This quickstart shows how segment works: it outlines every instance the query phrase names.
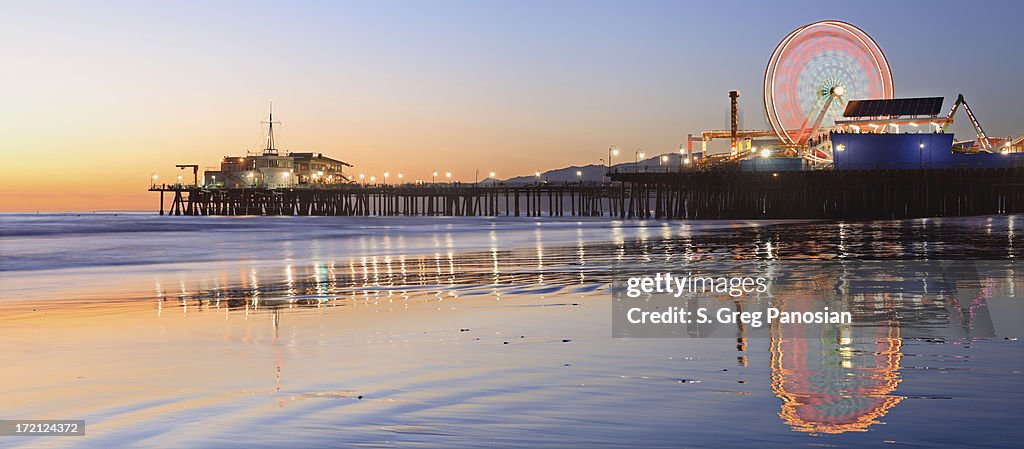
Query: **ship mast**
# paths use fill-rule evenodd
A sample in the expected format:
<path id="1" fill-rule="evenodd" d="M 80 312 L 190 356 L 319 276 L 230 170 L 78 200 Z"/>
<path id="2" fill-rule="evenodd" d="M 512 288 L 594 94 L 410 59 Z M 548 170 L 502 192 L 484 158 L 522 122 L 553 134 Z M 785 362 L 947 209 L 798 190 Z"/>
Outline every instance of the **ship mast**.
<path id="1" fill-rule="evenodd" d="M 275 147 L 273 131 L 273 124 L 280 124 L 280 122 L 275 122 L 273 119 L 272 104 L 272 99 L 270 102 L 270 107 L 269 120 L 260 122 L 269 125 L 268 131 L 267 142 L 267 146 L 264 150 L 263 155 L 277 155 L 278 151 Z"/>

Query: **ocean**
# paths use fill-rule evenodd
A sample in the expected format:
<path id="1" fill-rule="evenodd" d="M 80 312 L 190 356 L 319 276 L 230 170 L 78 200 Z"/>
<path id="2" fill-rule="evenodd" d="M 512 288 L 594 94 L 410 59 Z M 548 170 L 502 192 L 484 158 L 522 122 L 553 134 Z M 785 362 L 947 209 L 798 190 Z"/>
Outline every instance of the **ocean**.
<path id="1" fill-rule="evenodd" d="M 889 445 L 911 447 L 1015 447 L 1024 436 L 1024 345 L 1019 339 L 1024 318 L 1024 215 L 887 221 L 667 221 L 594 218 L 338 217 L 163 217 L 148 213 L 68 213 L 64 214 L 0 214 L 0 398 L 0 419 L 82 419 L 86 436 L 0 436 L 0 447 L 272 448 L 277 447 L 853 447 Z M 760 273 L 788 280 L 772 300 L 794 302 L 826 291 L 864 320 L 852 328 L 826 327 L 796 332 L 777 327 L 761 335 L 727 327 L 707 338 L 624 338 L 613 332 L 614 284 L 622 272 L 665 267 L 727 274 Z M 868 282 L 863 263 L 885 273 L 886 284 Z M 972 276 L 949 280 L 949 270 L 969 271 Z M 957 293 L 971 296 L 954 308 L 948 303 Z"/>

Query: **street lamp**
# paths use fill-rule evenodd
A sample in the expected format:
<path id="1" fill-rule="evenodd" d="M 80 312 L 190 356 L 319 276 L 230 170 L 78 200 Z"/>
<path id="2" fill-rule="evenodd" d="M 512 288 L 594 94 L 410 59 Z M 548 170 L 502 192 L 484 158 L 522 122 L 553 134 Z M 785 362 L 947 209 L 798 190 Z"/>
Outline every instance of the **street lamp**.
<path id="1" fill-rule="evenodd" d="M 365 174 L 361 173 L 360 172 L 359 177 L 360 181 L 364 184 L 362 185 L 365 186 Z"/>
<path id="2" fill-rule="evenodd" d="M 452 175 L 450 171 L 446 171 L 445 175 L 448 180 L 447 182 L 450 183 L 451 181 L 451 177 Z"/>
<path id="3" fill-rule="evenodd" d="M 387 185 L 387 180 L 390 175 L 389 172 L 385 171 L 383 175 L 384 177 L 384 184 Z"/>
<path id="4" fill-rule="evenodd" d="M 438 174 L 438 173 L 435 169 L 432 173 L 432 183 L 436 183 L 436 177 Z"/>
<path id="5" fill-rule="evenodd" d="M 489 176 L 492 180 L 492 184 L 495 185 L 496 185 L 497 181 L 496 177 L 496 173 L 497 172 L 491 171 L 489 172 Z"/>
<path id="6" fill-rule="evenodd" d="M 669 158 L 668 155 L 662 155 L 660 159 L 659 165 L 663 165 L 662 166 L 666 163 L 667 163 Z"/>
<path id="7" fill-rule="evenodd" d="M 577 170 L 576 173 L 576 175 L 580 183 L 582 183 L 582 172 L 581 170 Z"/>
<path id="8" fill-rule="evenodd" d="M 156 187 L 155 186 L 158 178 L 158 175 L 154 173 L 151 177 L 152 179 L 152 186 Z"/>
<path id="9" fill-rule="evenodd" d="M 404 174 L 401 172 L 399 172 L 397 176 L 398 176 L 399 182 L 401 184 L 404 177 Z"/>
<path id="10" fill-rule="evenodd" d="M 644 157 L 644 153 L 642 149 L 643 148 L 638 148 L 635 152 L 635 167 L 636 171 L 639 171 L 639 159 Z"/>
<path id="11" fill-rule="evenodd" d="M 617 156 L 619 155 L 619 151 L 615 145 L 611 145 L 609 148 L 608 153 L 609 151 L 607 162 L 609 170 L 610 169 L 612 165 L 612 158 L 613 156 Z"/>
<path id="12" fill-rule="evenodd" d="M 375 184 L 376 180 L 376 178 L 375 176 L 371 176 L 370 179 L 371 184 Z"/>

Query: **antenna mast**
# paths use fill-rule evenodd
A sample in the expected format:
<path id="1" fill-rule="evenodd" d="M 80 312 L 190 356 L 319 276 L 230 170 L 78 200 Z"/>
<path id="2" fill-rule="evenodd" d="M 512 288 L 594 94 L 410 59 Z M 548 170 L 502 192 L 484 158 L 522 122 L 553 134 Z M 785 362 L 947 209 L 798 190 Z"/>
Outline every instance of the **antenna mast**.
<path id="1" fill-rule="evenodd" d="M 273 125 L 281 123 L 273 120 L 272 104 L 272 99 L 270 102 L 270 107 L 269 120 L 260 122 L 269 125 L 268 132 L 267 142 L 267 146 L 264 150 L 264 155 L 277 155 L 278 151 L 275 146 L 273 131 Z"/>

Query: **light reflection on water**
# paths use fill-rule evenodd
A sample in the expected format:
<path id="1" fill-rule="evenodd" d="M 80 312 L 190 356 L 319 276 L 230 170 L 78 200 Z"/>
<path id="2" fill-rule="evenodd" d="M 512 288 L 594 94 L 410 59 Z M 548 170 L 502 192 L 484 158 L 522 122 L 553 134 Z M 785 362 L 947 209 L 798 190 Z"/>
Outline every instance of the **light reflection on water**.
<path id="1" fill-rule="evenodd" d="M 905 293 L 853 292 L 857 312 L 889 317 L 870 326 L 823 327 L 810 336 L 777 325 L 768 339 L 747 338 L 738 326 L 735 339 L 610 340 L 607 286 L 618 264 L 679 264 L 722 272 L 790 272 L 784 262 L 927 259 L 1008 261 L 1021 258 L 1013 242 L 1016 224 L 1004 218 L 993 221 L 972 220 L 847 223 L 810 223 L 701 230 L 655 223 L 638 229 L 610 226 L 607 239 L 594 239 L 577 228 L 575 238 L 552 245 L 541 229 L 485 232 L 485 247 L 466 251 L 458 233 L 432 233 L 433 251 L 410 250 L 404 234 L 360 240 L 357 254 L 338 254 L 328 242 L 281 242 L 281 259 L 233 263 L 156 275 L 146 290 L 118 298 L 122 308 L 111 308 L 111 322 L 141 330 L 141 342 L 117 345 L 138 361 L 121 361 L 123 369 L 145 373 L 144 364 L 160 366 L 174 376 L 190 376 L 182 354 L 166 349 L 168 344 L 194 351 L 202 373 L 247 372 L 267 381 L 144 381 L 153 389 L 105 408 L 81 408 L 98 430 L 92 444 L 133 442 L 140 446 L 184 445 L 250 447 L 298 444 L 309 447 L 396 442 L 433 446 L 613 444 L 729 446 L 740 432 L 766 445 L 859 444 L 916 440 L 923 430 L 938 432 L 952 447 L 979 440 L 953 437 L 934 424 L 959 412 L 967 423 L 999 419 L 990 404 L 1011 404 L 1022 398 L 1019 343 L 907 338 L 904 329 L 933 308 L 912 284 Z M 1015 265 L 1007 263 L 977 284 L 978 297 L 953 309 L 967 332 L 991 323 L 985 298 L 994 293 L 1015 299 Z M 152 401 L 179 405 L 205 416 L 191 433 L 175 435 L 162 420 L 173 414 L 157 409 L 142 415 L 126 410 Z M 822 283 L 855 290 L 857 278 L 807 262 L 792 293 L 797 298 Z M 53 395 L 11 394 L 11 403 L 53 413 Z M 61 380 L 36 381 L 18 377 L 3 384 L 21 389 L 75 388 Z M 974 376 L 978 382 L 1003 382 L 1005 397 L 988 390 L 949 390 Z M 161 435 L 161 441 L 115 436 L 133 425 Z M 503 244 L 506 232 L 527 233 L 532 245 L 509 248 Z M 74 321 L 76 298 L 65 298 L 52 312 Z M 52 319 L 24 313 L 6 324 L 37 325 Z M 163 397 L 171 384 L 200 390 L 186 397 Z M 264 410 L 258 398 L 268 398 L 285 414 Z M 231 440 L 230 435 L 267 434 L 264 440 Z M 79 362 L 86 365 L 114 359 L 84 356 Z M 1015 435 L 987 435 L 996 446 Z M 100 331 L 85 335 L 85 341 L 107 340 Z M 95 377 L 119 378 L 97 367 Z M 955 400 L 961 407 L 925 404 Z M 909 411 L 894 420 L 888 417 L 903 408 Z M 162 349 L 150 355 L 146 343 Z M 159 337 L 145 337 L 157 327 Z"/>
<path id="2" fill-rule="evenodd" d="M 197 285 L 178 298 L 201 307 L 258 309 L 270 307 L 277 318 L 281 308 L 320 307 L 381 302 L 405 304 L 411 301 L 440 302 L 466 296 L 482 295 L 514 297 L 526 286 L 556 286 L 543 292 L 556 296 L 560 289 L 581 285 L 604 291 L 616 263 L 622 263 L 629 255 L 640 254 L 643 262 L 679 260 L 692 267 L 710 264 L 727 274 L 735 270 L 716 256 L 715 250 L 702 254 L 693 248 L 708 248 L 701 237 L 677 238 L 665 227 L 657 240 L 652 240 L 642 231 L 636 240 L 592 243 L 579 238 L 574 246 L 545 247 L 539 238 L 534 248 L 499 250 L 495 231 L 489 235 L 494 246 L 487 252 L 456 254 L 450 252 L 419 256 L 353 257 L 342 268 L 333 263 L 317 263 L 304 267 L 296 280 L 296 268 L 291 264 L 285 265 L 283 286 L 267 283 L 260 289 L 253 273 L 252 288 L 221 286 L 210 288 Z M 773 326 L 769 345 L 771 390 L 782 402 L 778 416 L 795 430 L 812 434 L 832 434 L 868 430 L 905 398 L 895 393 L 899 384 L 903 341 L 897 316 L 919 314 L 921 297 L 910 297 L 917 292 L 916 282 L 910 282 L 904 291 L 855 296 L 852 308 L 858 317 L 872 317 L 873 326 L 833 326 L 818 330 L 818 337 L 804 335 L 805 329 Z M 780 271 L 777 249 L 792 246 L 777 234 L 755 232 L 752 251 L 744 255 L 742 238 L 726 247 L 735 252 L 731 262 L 734 267 L 758 261 L 758 272 L 773 275 Z M 850 280 L 858 281 L 856 273 L 825 273 L 821 265 L 807 264 L 805 273 L 788 273 L 810 284 L 835 283 L 840 291 L 849 289 Z M 810 246 L 805 250 L 813 257 L 844 259 L 850 224 L 838 224 L 837 254 L 820 254 L 821 247 Z M 984 294 L 977 297 L 965 308 L 958 308 L 968 332 L 978 326 L 975 318 L 978 309 L 987 311 Z M 747 367 L 748 342 L 740 325 L 737 340 L 737 365 Z M 868 258 L 912 253 L 893 244 L 876 246 Z M 1011 299 L 1015 296 L 1013 267 L 998 274 Z M 805 297 L 809 291 L 798 288 L 787 291 L 795 297 Z M 911 247 L 927 253 L 928 247 L 914 243 Z M 993 328 L 990 318 L 980 325 L 984 328 Z M 961 257 L 965 254 L 938 254 L 944 257 Z M 919 276 L 927 282 L 929 273 L 913 273 Z M 168 297 L 157 295 L 161 303 Z"/>

